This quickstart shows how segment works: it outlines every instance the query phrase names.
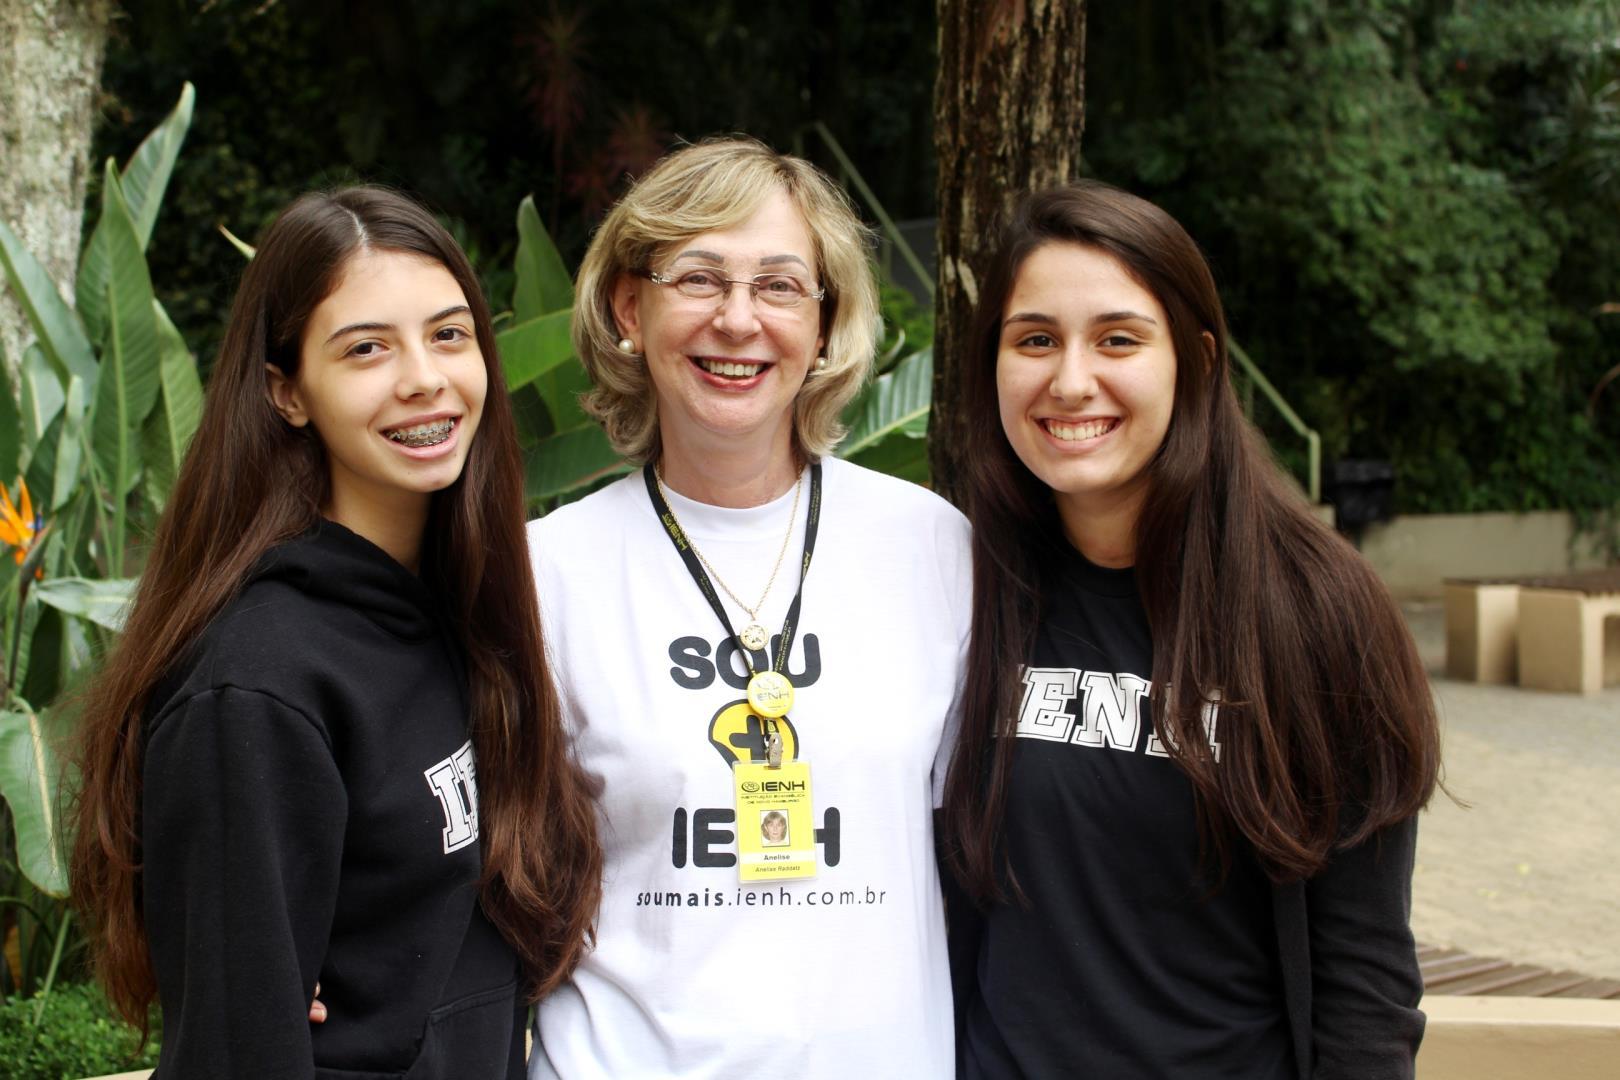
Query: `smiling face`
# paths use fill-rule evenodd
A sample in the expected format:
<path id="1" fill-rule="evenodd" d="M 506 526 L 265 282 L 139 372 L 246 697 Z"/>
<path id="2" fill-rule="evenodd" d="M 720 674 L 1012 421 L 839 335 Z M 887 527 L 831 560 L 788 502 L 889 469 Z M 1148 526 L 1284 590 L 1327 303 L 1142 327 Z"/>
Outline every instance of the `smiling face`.
<path id="1" fill-rule="evenodd" d="M 822 302 L 807 298 L 794 307 L 773 307 L 745 285 L 734 285 L 719 299 L 693 299 L 671 286 L 626 273 L 615 284 L 611 303 L 618 328 L 644 358 L 657 401 L 661 439 L 666 457 L 701 460 L 708 455 L 745 452 L 787 462 L 791 453 L 794 400 L 821 348 Z M 730 279 L 750 279 L 763 274 L 790 274 L 813 289 L 821 284 L 813 244 L 806 222 L 785 191 L 778 189 L 746 220 L 733 227 L 692 236 L 660 254 L 649 268 L 671 278 L 708 268 Z"/>
<path id="2" fill-rule="evenodd" d="M 292 380 L 271 366 L 270 391 L 277 410 L 294 426 L 313 425 L 325 450 L 330 474 L 329 500 L 322 513 L 374 541 L 413 528 L 421 535 L 431 493 L 448 487 L 460 476 L 479 423 L 487 387 L 487 373 L 466 297 L 449 270 L 434 260 L 402 252 L 362 250 L 347 263 L 335 288 L 314 310 L 304 330 L 297 374 Z"/>
<path id="3" fill-rule="evenodd" d="M 1172 412 L 1177 362 L 1167 317 L 1157 298 L 1131 277 L 1117 260 L 1095 248 L 1056 240 L 1039 246 L 1021 265 L 1003 310 L 996 369 L 1000 419 L 1009 442 L 1022 463 L 1053 491 L 1072 540 L 1081 516 L 1108 517 L 1132 528 L 1147 486 L 1147 468 L 1166 436 Z"/>

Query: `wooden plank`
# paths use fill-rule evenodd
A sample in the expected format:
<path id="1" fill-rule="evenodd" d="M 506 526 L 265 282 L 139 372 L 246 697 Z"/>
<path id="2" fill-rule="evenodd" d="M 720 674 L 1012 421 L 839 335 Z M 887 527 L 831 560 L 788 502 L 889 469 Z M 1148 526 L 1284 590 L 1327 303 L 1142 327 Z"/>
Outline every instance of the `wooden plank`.
<path id="1" fill-rule="evenodd" d="M 1620 999 L 1620 980 L 1599 978 L 1568 971 L 1556 971 L 1535 965 L 1475 956 L 1465 951 L 1418 943 L 1416 950 L 1426 993 L 1447 996 L 1561 997 L 1595 999 Z"/>

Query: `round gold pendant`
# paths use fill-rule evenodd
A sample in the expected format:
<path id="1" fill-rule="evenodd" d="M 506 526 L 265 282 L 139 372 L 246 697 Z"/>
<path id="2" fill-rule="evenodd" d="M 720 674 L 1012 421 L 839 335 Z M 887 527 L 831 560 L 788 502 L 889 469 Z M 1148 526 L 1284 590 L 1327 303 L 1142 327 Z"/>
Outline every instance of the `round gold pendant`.
<path id="1" fill-rule="evenodd" d="M 757 623 L 751 623 L 743 629 L 739 635 L 739 639 L 745 648 L 749 650 L 762 650 L 767 646 L 769 639 L 766 630 Z"/>
<path id="2" fill-rule="evenodd" d="M 750 707 L 760 716 L 777 719 L 787 714 L 793 706 L 795 693 L 792 683 L 781 673 L 767 669 L 753 675 L 748 684 L 747 697 Z"/>

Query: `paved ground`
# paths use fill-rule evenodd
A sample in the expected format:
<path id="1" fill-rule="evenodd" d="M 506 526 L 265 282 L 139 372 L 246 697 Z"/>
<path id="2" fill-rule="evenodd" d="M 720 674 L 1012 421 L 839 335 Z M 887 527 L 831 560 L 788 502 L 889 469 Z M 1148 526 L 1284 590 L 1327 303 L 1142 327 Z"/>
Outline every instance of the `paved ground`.
<path id="1" fill-rule="evenodd" d="M 1440 795 L 1421 820 L 1412 924 L 1418 940 L 1504 959 L 1620 979 L 1620 687 L 1591 698 L 1455 682 L 1443 678 L 1443 622 L 1438 605 L 1408 605 L 1407 614 L 1432 675 L 1442 717 L 1446 784 L 1467 809 Z"/>

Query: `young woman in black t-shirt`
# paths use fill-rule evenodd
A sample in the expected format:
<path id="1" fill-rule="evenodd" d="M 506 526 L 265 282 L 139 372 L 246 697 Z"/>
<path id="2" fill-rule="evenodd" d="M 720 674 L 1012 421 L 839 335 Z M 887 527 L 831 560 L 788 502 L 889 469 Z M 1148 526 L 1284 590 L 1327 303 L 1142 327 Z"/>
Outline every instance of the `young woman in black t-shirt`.
<path id="1" fill-rule="evenodd" d="M 1360 556 L 1315 518 L 1274 468 L 1230 389 L 1225 321 L 1210 271 L 1193 241 L 1163 210 L 1105 184 L 1086 182 L 1026 197 L 1007 222 L 980 295 L 964 377 L 969 423 L 966 484 L 974 530 L 976 606 L 960 737 L 946 789 L 944 855 L 966 895 L 952 910 L 962 1076 L 1409 1078 L 1422 1027 L 1421 988 L 1408 922 L 1415 817 L 1436 786 L 1439 735 L 1427 681 L 1399 611 Z"/>

